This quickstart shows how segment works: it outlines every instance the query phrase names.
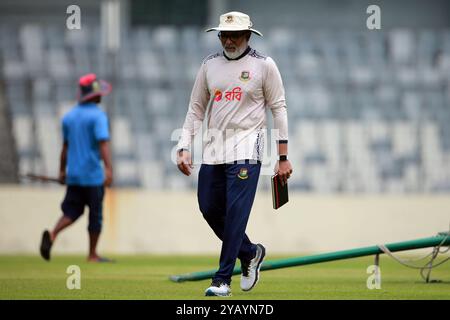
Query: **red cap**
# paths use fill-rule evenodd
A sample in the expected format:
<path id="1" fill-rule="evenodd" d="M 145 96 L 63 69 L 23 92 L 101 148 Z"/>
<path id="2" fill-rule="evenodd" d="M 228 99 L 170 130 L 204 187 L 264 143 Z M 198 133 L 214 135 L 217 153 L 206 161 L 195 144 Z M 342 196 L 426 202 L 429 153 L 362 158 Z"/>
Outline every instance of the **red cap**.
<path id="1" fill-rule="evenodd" d="M 84 102 L 98 96 L 104 96 L 110 93 L 112 89 L 111 84 L 103 80 L 97 80 L 96 74 L 92 73 L 83 76 L 79 78 L 78 102 Z"/>
<path id="2" fill-rule="evenodd" d="M 80 78 L 79 81 L 79 85 L 82 86 L 86 86 L 90 85 L 95 81 L 97 77 L 96 74 L 92 73 L 85 75 Z"/>

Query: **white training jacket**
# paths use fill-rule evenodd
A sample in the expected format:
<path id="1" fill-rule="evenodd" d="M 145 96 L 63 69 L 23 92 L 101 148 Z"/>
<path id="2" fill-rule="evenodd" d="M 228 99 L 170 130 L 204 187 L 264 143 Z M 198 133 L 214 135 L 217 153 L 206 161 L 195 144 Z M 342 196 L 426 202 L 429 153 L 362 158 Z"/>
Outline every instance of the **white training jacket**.
<path id="1" fill-rule="evenodd" d="M 249 47 L 241 58 L 234 60 L 228 59 L 222 52 L 208 56 L 203 62 L 197 75 L 192 91 L 188 110 L 183 127 L 182 133 L 177 148 L 190 150 L 193 138 L 198 132 L 206 117 L 207 135 L 203 140 L 203 164 L 222 164 L 247 159 L 262 161 L 264 142 L 263 130 L 266 126 L 266 107 L 271 109 L 274 121 L 274 129 L 278 129 L 277 140 L 281 142 L 288 140 L 287 112 L 285 98 L 285 92 L 280 73 L 273 59 L 262 55 Z"/>

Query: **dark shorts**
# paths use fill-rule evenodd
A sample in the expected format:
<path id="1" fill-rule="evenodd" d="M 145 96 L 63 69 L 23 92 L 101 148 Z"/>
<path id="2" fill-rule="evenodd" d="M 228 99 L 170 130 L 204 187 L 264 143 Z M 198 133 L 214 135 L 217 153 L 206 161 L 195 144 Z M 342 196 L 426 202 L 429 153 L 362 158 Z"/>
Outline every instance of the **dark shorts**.
<path id="1" fill-rule="evenodd" d="M 75 221 L 83 214 L 85 206 L 88 206 L 89 210 L 89 221 L 88 230 L 91 232 L 100 232 L 102 227 L 102 208 L 104 193 L 104 186 L 69 186 L 67 188 L 66 194 L 61 206 L 64 215 L 74 221 Z"/>

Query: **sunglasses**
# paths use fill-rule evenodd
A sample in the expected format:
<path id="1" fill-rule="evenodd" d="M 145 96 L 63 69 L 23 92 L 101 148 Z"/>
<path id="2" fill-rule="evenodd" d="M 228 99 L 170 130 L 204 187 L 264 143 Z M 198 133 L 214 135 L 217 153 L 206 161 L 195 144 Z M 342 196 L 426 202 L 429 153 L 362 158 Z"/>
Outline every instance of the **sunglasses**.
<path id="1" fill-rule="evenodd" d="M 224 32 L 222 31 L 218 33 L 219 40 L 226 41 L 228 38 L 233 41 L 236 41 L 248 33 L 246 31 L 242 32 Z"/>

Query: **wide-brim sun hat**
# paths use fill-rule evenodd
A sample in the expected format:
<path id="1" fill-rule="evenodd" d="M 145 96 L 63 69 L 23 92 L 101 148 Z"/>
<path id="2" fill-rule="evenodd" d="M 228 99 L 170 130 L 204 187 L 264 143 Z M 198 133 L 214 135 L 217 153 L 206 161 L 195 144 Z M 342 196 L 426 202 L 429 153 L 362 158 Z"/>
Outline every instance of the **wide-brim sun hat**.
<path id="1" fill-rule="evenodd" d="M 232 11 L 234 12 L 229 12 L 221 15 L 220 18 L 219 26 L 205 30 L 205 32 L 216 31 L 241 31 L 248 30 L 260 36 L 263 36 L 261 32 L 252 28 L 253 25 L 248 15 L 241 12 Z"/>
<path id="2" fill-rule="evenodd" d="M 97 74 L 91 73 L 80 77 L 79 81 L 79 85 L 77 97 L 78 101 L 82 103 L 99 96 L 103 96 L 107 95 L 111 92 L 112 88 L 111 84 L 104 80 L 97 79 Z"/>

